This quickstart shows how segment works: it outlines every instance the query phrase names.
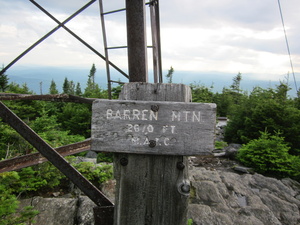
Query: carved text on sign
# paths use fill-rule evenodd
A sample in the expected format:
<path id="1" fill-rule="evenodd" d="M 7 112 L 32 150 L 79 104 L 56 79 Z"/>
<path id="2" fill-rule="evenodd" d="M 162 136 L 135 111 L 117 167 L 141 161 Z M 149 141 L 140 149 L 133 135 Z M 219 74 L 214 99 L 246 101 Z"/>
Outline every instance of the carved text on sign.
<path id="1" fill-rule="evenodd" d="M 161 154 L 182 155 L 207 154 L 213 149 L 214 145 L 215 110 L 216 108 L 215 104 L 203 103 L 156 102 L 130 101 L 119 101 L 97 100 L 93 106 L 92 137 L 92 150 L 99 151 L 105 151 L 135 153 Z"/>

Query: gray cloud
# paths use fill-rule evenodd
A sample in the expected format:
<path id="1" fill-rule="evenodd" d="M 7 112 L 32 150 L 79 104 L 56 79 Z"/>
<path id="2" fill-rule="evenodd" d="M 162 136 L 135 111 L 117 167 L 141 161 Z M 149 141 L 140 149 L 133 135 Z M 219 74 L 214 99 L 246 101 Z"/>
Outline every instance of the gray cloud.
<path id="1" fill-rule="evenodd" d="M 172 65 L 176 70 L 223 71 L 234 74 L 240 70 L 254 74 L 257 70 L 266 71 L 270 70 L 272 74 L 282 74 L 290 70 L 288 61 L 286 61 L 287 53 L 277 1 L 271 0 L 211 0 L 207 1 L 189 0 L 160 0 L 160 7 L 163 50 L 163 62 L 166 62 L 164 69 Z M 1 7 L 0 12 L 0 63 L 6 64 L 57 24 L 41 12 L 28 1 L 20 0 L 0 0 Z M 71 65 L 73 60 L 78 66 L 78 57 L 82 64 L 90 65 L 96 58 L 93 54 L 67 33 L 62 30 L 48 39 L 37 50 L 21 63 L 31 62 L 63 65 L 64 64 Z M 102 38 L 99 14 L 99 5 L 97 1 L 77 18 L 68 23 L 67 26 L 99 50 L 103 52 Z M 281 1 L 291 52 L 295 61 L 295 70 L 299 73 L 300 43 L 299 23 L 300 19 L 298 0 Z M 88 2 L 88 0 L 35 0 L 61 21 Z M 126 45 L 125 22 L 125 17 L 124 13 L 106 16 L 109 45 Z M 105 0 L 104 5 L 105 11 L 124 8 L 124 0 Z M 125 66 L 126 53 L 114 51 L 112 55 L 115 61 Z M 43 50 L 47 50 L 48 58 L 53 61 L 45 61 L 43 57 L 39 57 L 37 53 L 43 54 Z M 60 56 L 53 56 L 58 52 Z"/>

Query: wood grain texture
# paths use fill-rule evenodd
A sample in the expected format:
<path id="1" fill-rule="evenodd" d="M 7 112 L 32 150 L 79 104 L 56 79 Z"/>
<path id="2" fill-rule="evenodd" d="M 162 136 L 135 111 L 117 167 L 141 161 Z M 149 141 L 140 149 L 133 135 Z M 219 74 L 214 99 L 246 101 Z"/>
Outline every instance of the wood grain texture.
<path id="1" fill-rule="evenodd" d="M 163 155 L 209 155 L 214 148 L 216 116 L 216 105 L 209 103 L 190 103 L 153 101 L 136 101 L 96 100 L 93 104 L 92 133 L 92 149 L 95 151 L 101 151 L 131 153 Z"/>
<path id="2" fill-rule="evenodd" d="M 114 225 L 187 225 L 187 211 L 189 191 L 188 170 L 187 157 L 181 156 L 168 156 L 116 153 L 114 161 L 114 175 L 117 181 L 115 206 Z M 159 84 L 137 83 L 129 83 L 124 86 L 122 92 L 120 99 L 125 100 L 164 101 L 190 102 L 191 98 L 189 86 L 174 84 Z M 185 168 L 176 166 L 179 163 L 186 164 Z M 187 192 L 182 192 L 182 186 L 187 187 Z"/>
<path id="3" fill-rule="evenodd" d="M 146 21 L 145 4 L 145 0 L 125 0 L 126 6 L 127 40 L 128 50 L 127 48 L 128 54 L 128 64 L 129 82 L 135 82 L 139 81 L 146 82 L 148 81 L 148 77 L 147 70 L 148 72 L 147 63 L 147 51 L 146 28 Z"/>

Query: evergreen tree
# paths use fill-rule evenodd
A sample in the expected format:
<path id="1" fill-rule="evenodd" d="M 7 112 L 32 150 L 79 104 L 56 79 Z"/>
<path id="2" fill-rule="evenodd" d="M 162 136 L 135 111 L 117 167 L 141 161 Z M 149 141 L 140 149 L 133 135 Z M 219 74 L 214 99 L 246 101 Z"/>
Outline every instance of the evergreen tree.
<path id="1" fill-rule="evenodd" d="M 210 90 L 214 87 L 212 86 L 209 88 L 201 84 L 195 83 L 192 84 L 190 84 L 190 85 L 192 92 L 192 101 L 195 102 L 201 102 L 212 103 L 213 101 L 213 97 L 214 95 L 212 91 Z"/>
<path id="2" fill-rule="evenodd" d="M 88 77 L 87 85 L 84 92 L 84 97 L 93 98 L 105 98 L 103 97 L 108 95 L 106 94 L 104 94 L 102 89 L 100 88 L 98 84 L 95 83 L 95 77 L 96 69 L 95 64 L 93 64 L 89 74 Z"/>
<path id="3" fill-rule="evenodd" d="M 69 90 L 68 94 L 74 95 L 75 93 L 75 86 L 74 81 L 70 80 L 72 81 L 69 81 Z"/>
<path id="4" fill-rule="evenodd" d="M 94 85 L 95 83 L 95 78 L 96 68 L 94 63 L 93 62 L 92 68 L 90 70 L 89 79 L 90 79 L 92 84 Z"/>
<path id="5" fill-rule="evenodd" d="M 86 86 L 84 94 L 85 97 L 91 97 L 93 95 L 95 86 L 94 82 L 95 78 L 96 69 L 94 64 L 93 63 L 91 70 L 90 68 L 90 72 L 88 76 L 87 86 Z"/>
<path id="6" fill-rule="evenodd" d="M 66 76 L 63 84 L 63 93 L 65 94 L 69 94 L 70 86 L 69 82 Z"/>
<path id="7" fill-rule="evenodd" d="M 240 72 L 233 78 L 233 82 L 231 86 L 230 87 L 232 91 L 236 93 L 240 93 L 241 91 L 240 87 L 240 83 L 242 79 L 242 76 Z"/>
<path id="8" fill-rule="evenodd" d="M 53 94 L 57 94 L 60 92 L 58 92 L 56 84 L 54 80 L 52 79 L 49 90 L 49 93 L 55 95 Z"/>
<path id="9" fill-rule="evenodd" d="M 290 147 L 288 145 L 285 141 L 283 137 L 281 137 L 279 133 L 272 135 L 265 131 L 266 132 L 261 132 L 261 136 L 257 139 L 252 140 L 247 144 L 242 146 L 238 152 L 237 157 L 244 165 L 254 168 L 257 172 L 268 175 L 274 175 L 278 177 L 288 177 L 299 178 L 300 174 L 300 158 L 289 154 Z"/>
<path id="10" fill-rule="evenodd" d="M 27 121 L 35 119 L 39 115 L 40 101 L 10 101 L 6 103 L 7 106 L 22 119 Z M 33 93 L 28 87 L 26 83 L 24 83 L 21 87 L 20 85 L 13 82 L 8 85 L 7 91 L 11 93 L 24 94 L 33 94 Z"/>
<path id="11" fill-rule="evenodd" d="M 4 73 L 3 73 L 1 74 L 0 75 L 0 91 L 5 92 L 6 88 L 7 90 L 8 84 L 8 80 L 9 80 L 8 76 Z"/>
<path id="12" fill-rule="evenodd" d="M 114 86 L 111 91 L 112 91 L 112 99 L 118 99 L 119 98 L 119 94 L 121 93 L 122 88 L 124 84 L 120 84 L 122 83 L 118 84 L 115 88 Z"/>
<path id="13" fill-rule="evenodd" d="M 71 80 L 70 82 L 67 78 L 68 77 L 66 77 L 63 84 L 63 93 L 65 94 L 69 94 L 74 95 L 75 93 L 75 85 L 74 81 Z"/>
<path id="14" fill-rule="evenodd" d="M 7 90 L 11 93 L 24 94 L 33 94 L 33 93 L 28 87 L 26 83 L 22 84 L 22 86 L 21 86 L 18 84 L 14 82 L 12 82 L 7 86 Z"/>
<path id="15" fill-rule="evenodd" d="M 295 107 L 299 109 L 300 109 L 300 89 L 298 89 L 297 92 L 297 96 L 294 100 Z"/>
<path id="16" fill-rule="evenodd" d="M 275 96 L 278 100 L 282 103 L 286 102 L 288 97 L 288 91 L 292 89 L 288 86 L 288 82 L 286 82 L 280 81 L 280 84 L 278 85 L 276 85 Z"/>
<path id="17" fill-rule="evenodd" d="M 76 86 L 75 95 L 80 96 L 82 96 L 81 86 L 79 82 L 76 84 Z"/>
<path id="18" fill-rule="evenodd" d="M 70 131 L 70 134 L 74 135 L 78 135 L 78 134 L 86 137 L 86 138 L 90 136 L 91 120 L 92 115 L 91 114 L 91 105 L 87 104 L 67 103 L 63 108 L 61 113 L 58 114 L 58 122 L 61 123 L 63 129 L 66 130 Z"/>
<path id="19" fill-rule="evenodd" d="M 167 74 L 166 77 L 168 81 L 168 83 L 172 83 L 172 81 L 174 70 L 172 66 L 171 65 L 170 69 L 169 69 Z"/>
<path id="20" fill-rule="evenodd" d="M 300 134 L 300 123 L 294 121 L 300 121 L 300 110 L 295 107 L 293 102 L 284 97 L 286 88 L 285 86 L 279 85 L 275 90 L 270 88 L 266 90 L 258 87 L 253 89 L 253 90 L 249 96 L 244 98 L 231 112 L 230 119 L 225 131 L 225 142 L 241 143 L 245 144 L 252 140 L 260 137 L 260 132 L 264 132 L 266 129 L 272 135 L 276 134 L 276 132 L 281 132 L 282 136 L 291 147 L 290 153 L 296 155 L 300 155 L 300 142 L 299 138 Z"/>

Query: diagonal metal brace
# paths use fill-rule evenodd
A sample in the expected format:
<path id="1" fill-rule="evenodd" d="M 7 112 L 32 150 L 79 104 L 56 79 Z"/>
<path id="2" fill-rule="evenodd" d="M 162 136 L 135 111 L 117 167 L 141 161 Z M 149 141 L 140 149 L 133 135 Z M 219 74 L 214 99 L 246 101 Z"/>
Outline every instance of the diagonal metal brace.
<path id="1" fill-rule="evenodd" d="M 83 44 L 97 55 L 104 60 L 106 60 L 106 57 L 101 54 L 94 48 L 86 42 L 76 34 L 67 27 L 66 27 L 64 22 L 62 23 L 58 20 L 51 14 L 45 9 L 43 7 L 33 0 L 28 0 L 32 3 L 43 12 L 58 24 L 58 26 L 63 28 L 69 33 Z M 129 78 L 129 76 L 123 71 L 113 63 L 110 61 L 107 62 L 110 64 L 110 65 L 124 76 L 127 78 Z M 92 0 L 93 2 L 96 0 Z"/>
<path id="2" fill-rule="evenodd" d="M 7 71 L 7 69 L 8 69 L 18 61 L 29 52 L 39 44 L 42 42 L 51 35 L 58 30 L 61 26 L 60 24 L 59 26 L 57 26 L 50 31 L 37 41 L 33 44 L 16 58 L 10 63 L 6 66 L 0 71 L 0 75 L 1 75 Z M 92 0 L 84 6 L 69 17 L 61 23 L 64 24 L 68 22 L 84 10 L 96 1 L 97 0 Z"/>
<path id="3" fill-rule="evenodd" d="M 28 154 L 21 156 L 13 158 L 0 161 L 0 173 L 9 171 L 16 170 L 26 167 L 36 165 L 47 161 L 48 160 L 44 157 L 38 152 L 36 153 Z M 90 145 L 91 139 L 86 139 L 85 141 L 67 145 L 56 148 L 55 149 L 60 155 L 64 156 L 71 155 L 85 151 L 91 150 L 90 149 Z"/>
<path id="4" fill-rule="evenodd" d="M 92 0 L 85 5 L 65 20 L 62 22 L 59 21 L 46 10 L 33 0 L 28 0 L 32 3 L 57 23 L 58 25 L 33 44 L 16 58 L 6 66 L 0 70 L 0 75 L 4 74 L 7 70 L 28 53 L 34 48 L 59 29 L 62 27 L 63 28 L 78 40 L 92 51 L 97 55 L 104 60 L 106 60 L 106 58 L 94 48 L 73 32 L 64 25 L 80 13 L 87 8 L 97 0 Z M 129 76 L 123 71 L 113 63 L 109 60 L 109 64 L 124 76 L 129 79 Z"/>
<path id="5" fill-rule="evenodd" d="M 81 190 L 98 206 L 113 206 L 112 202 L 90 182 L 83 176 L 71 165 L 54 149 L 49 145 L 39 136 L 15 114 L 0 101 L 0 117 L 13 128 L 26 140 L 34 147 L 45 157 L 56 167 L 67 177 Z"/>

